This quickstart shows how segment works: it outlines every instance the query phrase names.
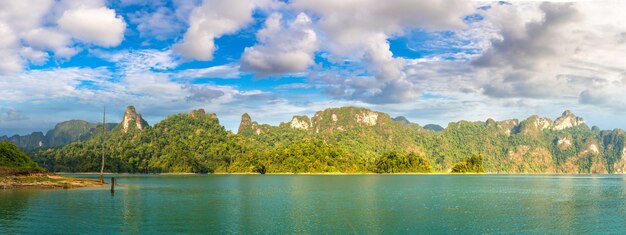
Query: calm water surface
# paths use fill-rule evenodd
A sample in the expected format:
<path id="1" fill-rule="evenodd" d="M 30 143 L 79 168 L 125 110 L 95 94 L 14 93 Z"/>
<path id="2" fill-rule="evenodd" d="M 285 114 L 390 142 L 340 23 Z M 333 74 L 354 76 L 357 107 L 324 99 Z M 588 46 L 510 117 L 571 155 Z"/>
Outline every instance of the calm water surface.
<path id="1" fill-rule="evenodd" d="M 445 175 L 117 175 L 119 187 L 113 196 L 108 188 L 61 190 L 0 190 L 0 234 L 25 234 L 164 233 L 215 233 L 334 234 L 338 233 L 365 234 L 390 233 L 394 234 L 487 233 L 545 233 L 558 234 L 579 233 L 583 234 L 596 233 L 620 234 L 626 230 L 626 177 L 619 175 L 579 176 Z"/>

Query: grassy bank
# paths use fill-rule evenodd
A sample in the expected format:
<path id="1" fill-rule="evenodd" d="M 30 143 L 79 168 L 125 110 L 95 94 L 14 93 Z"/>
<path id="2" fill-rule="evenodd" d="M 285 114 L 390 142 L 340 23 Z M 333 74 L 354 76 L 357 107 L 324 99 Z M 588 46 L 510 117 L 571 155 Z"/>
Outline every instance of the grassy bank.
<path id="1" fill-rule="evenodd" d="M 0 175 L 0 189 L 65 189 L 83 187 L 94 187 L 103 185 L 98 180 L 81 178 L 68 177 L 47 173 L 31 173 L 33 174 L 10 175 Z"/>
<path id="2" fill-rule="evenodd" d="M 90 187 L 103 185 L 96 180 L 92 179 L 87 179 L 59 176 L 51 173 L 47 173 L 44 169 L 34 162 L 22 151 L 13 143 L 6 141 L 0 143 L 0 189 L 29 188 L 33 189 L 62 188 Z"/>

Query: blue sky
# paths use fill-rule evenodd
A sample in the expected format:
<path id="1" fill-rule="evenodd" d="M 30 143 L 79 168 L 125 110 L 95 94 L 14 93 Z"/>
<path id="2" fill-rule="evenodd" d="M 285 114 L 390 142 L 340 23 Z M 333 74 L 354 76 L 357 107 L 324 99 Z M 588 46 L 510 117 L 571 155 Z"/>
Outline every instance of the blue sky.
<path id="1" fill-rule="evenodd" d="M 342 106 L 361 106 L 389 113 L 393 116 L 402 115 L 419 124 L 437 123 L 445 127 L 450 121 L 523 118 L 533 114 L 555 118 L 566 108 L 587 119 L 587 123 L 609 129 L 626 127 L 623 92 L 626 87 L 626 27 L 619 24 L 626 3 L 619 1 L 586 1 L 574 2 L 434 0 L 378 2 L 373 0 L 317 1 L 234 0 L 230 1 L 206 0 L 187 1 L 95 0 L 25 0 L 0 3 L 0 111 L 0 135 L 24 134 L 36 131 L 47 131 L 60 121 L 79 119 L 95 122 L 100 120 L 102 107 L 106 105 L 111 121 L 119 121 L 126 105 L 134 105 L 151 125 L 169 115 L 199 108 L 216 113 L 227 129 L 236 131 L 242 113 L 248 112 L 256 122 L 274 124 L 289 121 L 292 115 L 311 115 L 326 108 Z"/>

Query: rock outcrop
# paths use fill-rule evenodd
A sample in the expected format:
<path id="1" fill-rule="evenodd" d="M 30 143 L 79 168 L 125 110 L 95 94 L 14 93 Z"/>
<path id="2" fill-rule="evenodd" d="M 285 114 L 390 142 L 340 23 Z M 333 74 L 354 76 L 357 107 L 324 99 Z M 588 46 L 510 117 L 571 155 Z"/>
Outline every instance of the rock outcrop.
<path id="1" fill-rule="evenodd" d="M 241 118 L 241 120 L 239 128 L 237 133 L 245 136 L 258 135 L 265 133 L 269 131 L 270 126 L 266 124 L 262 125 L 258 124 L 257 122 L 253 122 L 249 114 L 248 113 L 244 113 Z"/>
<path id="2" fill-rule="evenodd" d="M 31 149 L 43 147 L 48 147 L 47 140 L 47 139 L 42 132 L 33 132 L 33 133 L 22 136 L 18 135 L 14 135 L 10 137 L 6 136 L 2 136 L 0 137 L 0 141 L 9 141 L 13 143 L 17 146 L 23 149 Z"/>
<path id="3" fill-rule="evenodd" d="M 377 124 L 377 122 L 379 114 L 375 112 L 371 111 L 369 112 L 367 112 L 359 114 L 356 117 L 357 123 L 368 126 L 373 126 Z"/>
<path id="4" fill-rule="evenodd" d="M 551 120 L 547 118 L 543 118 L 536 115 L 532 116 L 531 116 L 533 121 L 532 124 L 537 128 L 540 130 L 548 129 L 551 128 L 552 124 L 552 120 Z"/>
<path id="5" fill-rule="evenodd" d="M 308 116 L 304 115 L 302 116 L 294 116 L 290 122 L 289 121 L 289 125 L 291 128 L 307 130 L 313 125 L 311 125 L 311 121 Z"/>
<path id="6" fill-rule="evenodd" d="M 350 107 L 342 107 L 340 108 L 332 108 L 316 112 L 315 114 L 311 119 L 311 127 L 313 131 L 317 133 L 326 131 L 331 132 L 345 130 L 359 126 L 376 126 L 393 121 L 389 115 L 364 108 Z"/>
<path id="7" fill-rule="evenodd" d="M 584 119 L 580 117 L 575 116 L 571 111 L 567 110 L 563 112 L 563 114 L 554 121 L 547 118 L 540 117 L 536 115 L 531 116 L 519 124 L 516 129 L 518 133 L 522 133 L 528 135 L 536 136 L 544 130 L 561 130 L 578 126 L 585 125 Z"/>
<path id="8" fill-rule="evenodd" d="M 510 120 L 505 120 L 496 122 L 497 127 L 502 130 L 505 133 L 508 135 L 512 134 L 516 128 L 519 124 L 519 121 L 516 119 L 508 119 Z"/>
<path id="9" fill-rule="evenodd" d="M 557 147 L 561 148 L 562 149 L 567 149 L 571 147 L 572 146 L 572 142 L 571 137 L 564 137 L 562 138 L 558 138 L 557 141 Z"/>
<path id="10" fill-rule="evenodd" d="M 551 129 L 556 130 L 560 130 L 585 124 L 584 119 L 580 117 L 575 116 L 571 111 L 567 110 L 566 110 L 560 117 L 556 119 L 551 127 Z"/>
<path id="11" fill-rule="evenodd" d="M 133 106 L 129 106 L 126 108 L 121 124 L 120 122 L 121 131 L 125 133 L 132 129 L 143 130 L 150 125 L 142 118 L 141 114 L 137 113 L 135 107 Z"/>

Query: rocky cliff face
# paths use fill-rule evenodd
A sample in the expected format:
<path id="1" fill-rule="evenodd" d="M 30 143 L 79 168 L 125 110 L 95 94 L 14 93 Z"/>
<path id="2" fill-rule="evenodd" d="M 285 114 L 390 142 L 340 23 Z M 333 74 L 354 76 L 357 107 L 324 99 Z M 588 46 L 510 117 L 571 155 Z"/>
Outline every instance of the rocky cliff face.
<path id="1" fill-rule="evenodd" d="M 244 113 L 241 118 L 241 120 L 239 128 L 237 133 L 245 136 L 258 135 L 262 134 L 263 133 L 267 133 L 269 130 L 270 126 L 266 124 L 262 125 L 258 124 L 257 122 L 253 122 L 249 114 L 248 113 Z"/>
<path id="2" fill-rule="evenodd" d="M 560 116 L 562 117 L 557 118 L 551 126 L 551 129 L 556 130 L 560 130 L 585 124 L 584 119 L 580 117 L 575 116 L 571 111 L 567 110 Z"/>
<path id="3" fill-rule="evenodd" d="M 135 128 L 139 130 L 142 130 L 149 126 L 148 124 L 136 110 L 134 106 L 129 106 L 126 108 L 121 124 L 120 122 L 121 131 L 125 133 L 129 131 L 131 129 Z"/>
<path id="4" fill-rule="evenodd" d="M 9 141 L 13 143 L 17 146 L 23 149 L 31 149 L 35 148 L 46 147 L 48 146 L 46 136 L 41 132 L 34 132 L 32 133 L 24 136 L 14 135 L 10 137 L 6 136 L 2 136 L 0 137 L 0 141 Z"/>
<path id="5" fill-rule="evenodd" d="M 239 134 L 245 135 L 249 133 L 247 132 L 252 132 L 252 122 L 251 118 L 248 113 L 244 113 L 241 118 L 241 119 L 237 134 L 238 133 Z"/>
<path id="6" fill-rule="evenodd" d="M 291 128 L 306 130 L 312 130 L 317 133 L 325 131 L 345 130 L 357 126 L 375 126 L 383 122 L 393 121 L 405 124 L 411 123 L 404 117 L 391 118 L 386 114 L 363 108 L 349 107 L 342 107 L 340 108 L 332 108 L 317 112 L 310 120 L 307 116 L 294 116 L 291 121 L 287 123 Z M 583 118 L 577 117 L 569 110 L 564 112 L 561 116 L 554 121 L 548 118 L 545 118 L 534 115 L 521 122 L 517 119 L 513 119 L 498 121 L 491 119 L 488 123 L 494 124 L 505 133 L 509 135 L 517 133 L 522 133 L 535 136 L 544 130 L 561 130 L 585 124 Z"/>
<path id="7" fill-rule="evenodd" d="M 46 135 L 47 141 L 49 147 L 54 147 L 63 145 L 74 141 L 83 140 L 90 138 L 93 134 L 98 125 L 99 124 L 93 124 L 86 121 L 80 120 L 72 120 L 63 122 L 57 124 L 54 129 L 48 131 Z"/>
<path id="8" fill-rule="evenodd" d="M 391 117 L 389 115 L 363 108 L 349 107 L 343 107 L 341 108 L 332 108 L 317 112 L 315 114 L 311 120 L 311 129 L 317 133 L 327 131 L 333 132 L 337 130 L 340 131 L 359 126 L 370 126 L 383 125 L 384 123 L 388 123 L 392 121 Z"/>
<path id="9" fill-rule="evenodd" d="M 508 135 L 509 135 L 514 132 L 514 131 L 519 124 L 519 121 L 516 119 L 508 119 L 510 120 L 505 120 L 497 122 L 496 123 L 497 127 L 502 130 Z"/>
<path id="10" fill-rule="evenodd" d="M 533 115 L 521 122 L 513 129 L 511 129 L 511 133 L 520 133 L 528 135 L 536 136 L 544 130 L 563 130 L 569 128 L 585 125 L 583 118 L 575 116 L 571 111 L 567 110 L 559 117 L 554 121 L 548 118 L 539 117 L 538 115 Z"/>
<path id="11" fill-rule="evenodd" d="M 311 121 L 308 116 L 304 115 L 302 116 L 294 116 L 290 122 L 289 121 L 289 126 L 292 128 L 298 129 L 307 130 L 312 127 Z"/>

